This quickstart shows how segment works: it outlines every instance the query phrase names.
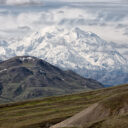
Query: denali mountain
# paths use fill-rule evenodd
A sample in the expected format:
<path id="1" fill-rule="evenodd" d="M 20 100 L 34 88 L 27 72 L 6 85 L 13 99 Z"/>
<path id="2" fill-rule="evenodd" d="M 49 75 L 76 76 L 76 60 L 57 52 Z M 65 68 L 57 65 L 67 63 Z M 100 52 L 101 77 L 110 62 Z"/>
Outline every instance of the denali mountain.
<path id="1" fill-rule="evenodd" d="M 117 52 L 111 44 L 105 41 L 95 34 L 93 33 L 84 31 L 79 28 L 76 28 L 69 30 L 61 28 L 54 27 L 50 27 L 50 29 L 44 29 L 27 37 L 20 41 L 19 42 L 15 41 L 7 43 L 6 41 L 1 41 L 0 44 L 0 52 L 1 60 L 4 60 L 13 56 L 30 55 L 35 56 L 44 60 L 48 62 L 65 70 L 72 70 L 81 75 L 85 77 L 92 78 L 97 80 L 101 82 L 105 85 L 113 85 L 125 83 L 128 83 L 128 63 L 127 59 L 122 56 L 119 52 Z"/>
<path id="2" fill-rule="evenodd" d="M 40 59 L 33 57 L 27 56 L 23 56 L 21 57 L 15 57 L 10 59 L 6 61 L 0 62 L 0 103 L 4 102 L 22 100 L 34 98 L 50 96 L 57 95 L 66 94 L 80 91 L 97 89 L 99 88 L 103 88 L 103 85 L 96 81 L 91 79 L 87 79 L 82 77 L 71 71 L 63 71 L 56 67 Z"/>

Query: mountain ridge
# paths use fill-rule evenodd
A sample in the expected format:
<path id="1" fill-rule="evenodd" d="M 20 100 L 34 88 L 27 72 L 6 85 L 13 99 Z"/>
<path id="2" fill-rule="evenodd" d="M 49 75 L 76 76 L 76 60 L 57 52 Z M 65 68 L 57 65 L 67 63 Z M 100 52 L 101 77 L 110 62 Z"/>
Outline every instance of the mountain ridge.
<path id="1" fill-rule="evenodd" d="M 0 62 L 0 96 L 6 98 L 6 99 L 10 99 L 15 101 L 19 100 L 23 100 L 41 97 L 44 97 L 56 95 L 60 95 L 67 94 L 79 91 L 102 88 L 104 86 L 95 80 L 84 78 L 75 73 L 71 71 L 64 71 L 42 60 L 35 57 L 29 56 L 18 56 L 5 61 Z"/>
<path id="2" fill-rule="evenodd" d="M 70 30 L 62 28 L 50 27 L 52 28 L 46 29 L 42 29 L 41 31 L 34 33 L 31 35 L 18 42 L 16 41 L 5 43 L 3 44 L 7 44 L 0 47 L 4 51 L 0 53 L 1 57 L 0 59 L 5 58 L 9 58 L 12 56 L 30 55 L 35 56 L 42 59 L 47 61 L 48 62 L 65 70 L 72 70 L 81 75 L 88 78 L 92 78 L 97 80 L 106 85 L 115 85 L 119 84 L 126 83 L 128 82 L 126 79 L 128 76 L 128 63 L 127 59 L 114 49 L 113 45 L 112 45 L 99 37 L 95 34 L 91 32 L 87 32 L 77 27 Z M 121 79 L 118 75 L 119 72 L 121 72 Z M 110 74 L 113 74 L 113 80 L 110 76 Z M 119 80 L 118 82 L 114 79 L 118 78 Z M 109 82 L 107 79 L 111 79 Z"/>

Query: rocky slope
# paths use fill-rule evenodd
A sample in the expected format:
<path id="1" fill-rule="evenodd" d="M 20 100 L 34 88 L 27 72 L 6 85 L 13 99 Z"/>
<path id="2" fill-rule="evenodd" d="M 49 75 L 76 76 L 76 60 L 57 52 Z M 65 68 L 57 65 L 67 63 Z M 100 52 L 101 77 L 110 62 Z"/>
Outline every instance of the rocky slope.
<path id="1" fill-rule="evenodd" d="M 49 29 L 44 29 L 38 32 L 32 34 L 31 36 L 27 37 L 20 41 L 15 41 L 7 43 L 6 41 L 1 41 L 0 44 L 0 59 L 4 59 L 9 58 L 12 56 L 30 55 L 35 56 L 47 61 L 48 62 L 61 68 L 66 70 L 69 69 L 74 71 L 85 77 L 92 78 L 97 80 L 101 82 L 105 85 L 114 85 L 118 84 L 127 83 L 128 81 L 128 63 L 127 59 L 123 57 L 120 53 L 116 51 L 111 43 L 109 43 L 102 39 L 100 37 L 93 33 L 89 32 L 87 32 L 78 28 L 74 28 L 70 30 L 65 29 L 61 28 L 52 27 Z"/>
<path id="2" fill-rule="evenodd" d="M 4 100 L 21 100 L 33 98 L 50 96 L 71 93 L 78 91 L 102 88 L 104 86 L 98 82 L 94 80 L 84 78 L 71 71 L 63 71 L 56 67 L 40 59 L 34 57 L 26 56 L 23 56 L 19 57 L 15 57 L 6 61 L 0 62 L 0 95 L 2 99 L 2 96 Z"/>

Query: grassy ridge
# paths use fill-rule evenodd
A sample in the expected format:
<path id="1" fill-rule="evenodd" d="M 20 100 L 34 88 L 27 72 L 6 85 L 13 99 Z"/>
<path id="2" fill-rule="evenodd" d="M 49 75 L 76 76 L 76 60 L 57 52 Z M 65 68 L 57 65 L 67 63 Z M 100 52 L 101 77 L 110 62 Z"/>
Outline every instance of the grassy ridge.
<path id="1" fill-rule="evenodd" d="M 128 128 L 128 112 L 127 114 L 120 116 L 112 117 L 108 119 L 103 120 L 96 122 L 91 123 L 89 126 L 82 127 L 85 128 Z"/>
<path id="2" fill-rule="evenodd" d="M 97 102 L 101 101 L 105 98 L 108 98 L 114 94 L 118 95 L 119 94 L 123 92 L 124 93 L 128 91 L 128 85 L 124 85 L 116 87 L 115 87 L 97 90 L 96 91 L 84 92 L 78 94 L 68 95 L 64 96 L 52 97 L 41 99 L 29 101 L 13 103 L 10 104 L 0 105 L 0 128 L 46 128 L 63 120 L 74 115 L 75 114 L 86 108 L 90 105 Z M 96 125 L 94 126 L 90 126 L 90 128 L 97 128 Z"/>

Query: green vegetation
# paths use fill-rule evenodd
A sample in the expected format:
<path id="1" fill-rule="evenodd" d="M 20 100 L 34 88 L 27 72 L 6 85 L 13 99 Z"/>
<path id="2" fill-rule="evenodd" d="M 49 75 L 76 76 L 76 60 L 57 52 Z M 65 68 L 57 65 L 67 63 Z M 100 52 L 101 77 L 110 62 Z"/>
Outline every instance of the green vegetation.
<path id="1" fill-rule="evenodd" d="M 90 126 L 86 127 L 83 128 L 128 128 L 128 114 L 125 114 L 127 115 L 113 117 L 105 120 L 96 122 L 91 124 Z"/>
<path id="2" fill-rule="evenodd" d="M 47 128 L 52 125 L 62 121 L 70 117 L 84 109 L 88 107 L 88 106 L 97 102 L 102 102 L 104 103 L 105 107 L 107 107 L 111 106 L 111 104 L 115 105 L 114 107 L 112 106 L 112 110 L 116 108 L 117 105 L 121 106 L 120 102 L 119 97 L 123 95 L 124 101 L 121 102 L 125 103 L 125 98 L 128 99 L 128 85 L 121 85 L 123 86 L 111 87 L 113 88 L 100 89 L 95 91 L 83 92 L 76 94 L 52 97 L 42 99 L 32 100 L 21 102 L 0 105 L 0 128 Z M 89 125 L 88 128 L 126 128 L 128 127 L 128 114 L 125 115 L 116 117 L 111 117 L 111 119 L 107 119 L 103 121 L 97 122 L 95 122 Z M 127 127 L 123 126 L 125 127 L 119 126 L 122 125 L 123 124 L 127 126 Z M 109 100 L 110 97 L 114 97 L 113 99 Z M 111 127 L 106 127 L 108 126 L 109 123 Z M 117 122 L 121 122 L 120 125 L 116 126 L 120 123 Z M 125 95 L 121 94 L 125 92 Z M 102 101 L 103 99 L 107 99 L 103 101 Z"/>
<path id="3" fill-rule="evenodd" d="M 116 94 L 108 98 L 107 98 L 103 101 L 102 102 L 105 108 L 109 108 L 111 112 L 111 115 L 115 114 L 117 112 L 122 108 L 125 103 L 128 103 L 128 92 L 123 92 L 120 94 Z"/>

